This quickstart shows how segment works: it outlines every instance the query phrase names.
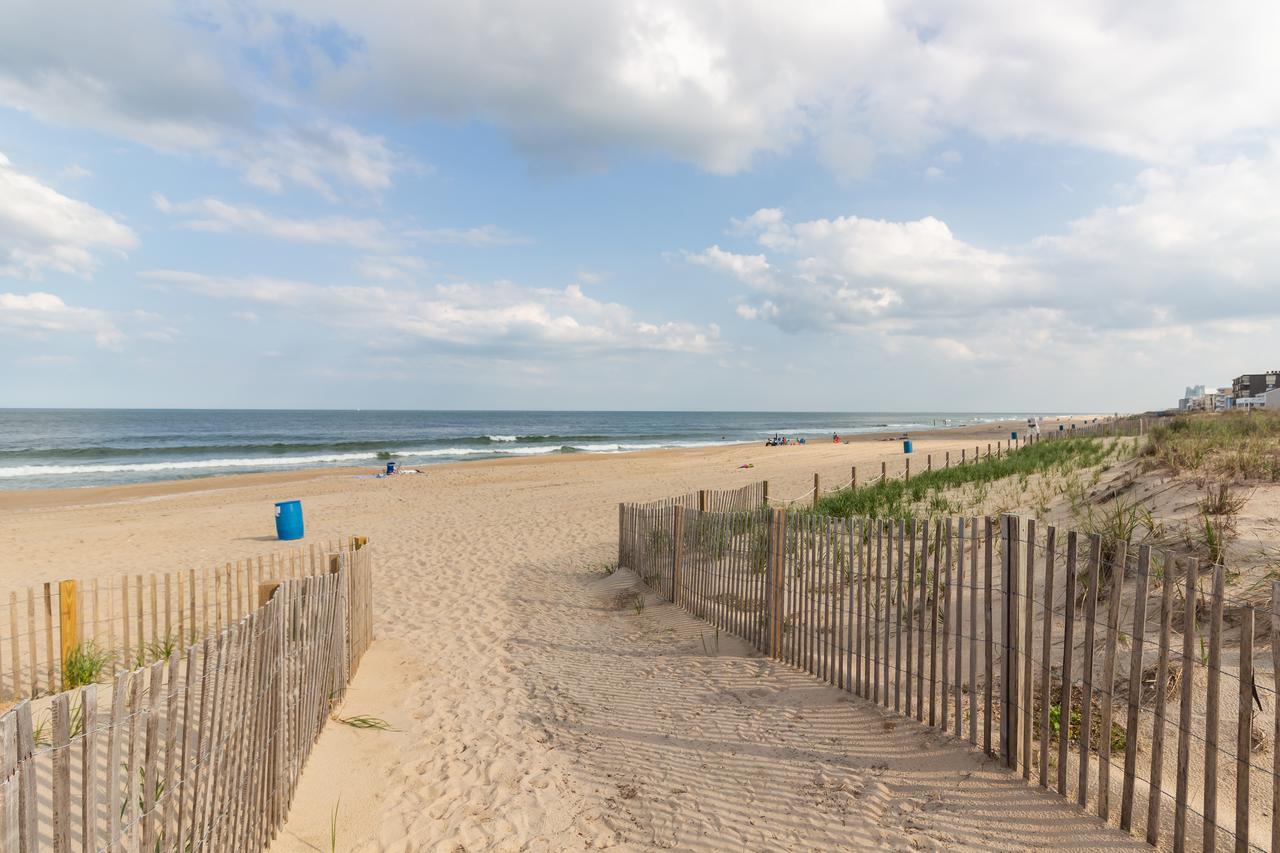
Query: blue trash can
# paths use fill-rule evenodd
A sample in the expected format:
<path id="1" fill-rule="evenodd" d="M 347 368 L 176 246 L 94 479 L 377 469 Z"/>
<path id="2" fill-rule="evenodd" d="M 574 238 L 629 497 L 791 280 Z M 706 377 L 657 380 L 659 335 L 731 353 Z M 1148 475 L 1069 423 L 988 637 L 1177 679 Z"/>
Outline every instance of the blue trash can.
<path id="1" fill-rule="evenodd" d="M 275 503 L 275 520 L 278 539 L 283 540 L 296 540 L 304 537 L 304 526 L 301 502 L 297 500 Z"/>
<path id="2" fill-rule="evenodd" d="M 1018 437 L 1018 435 L 1016 431 L 1011 431 L 1011 441 L 1017 441 Z"/>
<path id="3" fill-rule="evenodd" d="M 389 475 L 395 474 L 397 469 L 397 463 L 393 461 L 386 462 L 386 474 Z"/>
<path id="4" fill-rule="evenodd" d="M 903 450 L 904 454 L 911 454 L 913 450 L 912 440 L 903 440 Z"/>

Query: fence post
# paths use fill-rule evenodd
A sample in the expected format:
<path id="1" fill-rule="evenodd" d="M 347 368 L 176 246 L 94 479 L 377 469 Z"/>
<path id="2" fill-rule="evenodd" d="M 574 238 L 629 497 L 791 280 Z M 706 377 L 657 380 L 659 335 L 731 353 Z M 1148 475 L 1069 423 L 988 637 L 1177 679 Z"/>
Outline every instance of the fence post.
<path id="1" fill-rule="evenodd" d="M 887 479 L 887 463 L 882 460 L 881 467 L 881 480 Z"/>
<path id="2" fill-rule="evenodd" d="M 776 659 L 781 653 L 782 621 L 782 581 L 784 570 L 782 563 L 785 556 L 785 508 L 776 508 L 771 511 L 769 530 L 769 542 L 767 566 L 767 586 L 769 594 L 769 654 Z"/>
<path id="3" fill-rule="evenodd" d="M 1016 719 L 1017 673 L 1016 653 L 1017 649 L 1017 542 L 1020 532 L 1020 520 L 1017 516 L 1005 515 L 1001 526 L 1002 540 L 1001 564 L 1002 574 L 1002 656 L 1000 698 L 1001 717 L 1000 722 L 1000 753 L 1008 767 L 1016 769 L 1017 759 L 1017 723 Z"/>
<path id="4" fill-rule="evenodd" d="M 763 505 L 767 507 L 769 500 L 769 481 L 765 479 L 762 483 L 763 489 L 762 488 L 763 496 Z"/>
<path id="5" fill-rule="evenodd" d="M 79 645 L 78 628 L 78 605 L 77 582 L 73 580 L 64 580 L 59 582 L 59 607 L 60 647 L 62 666 L 62 685 L 65 690 L 67 684 L 66 663 L 73 650 Z"/>
<path id="6" fill-rule="evenodd" d="M 1271 850 L 1280 850 L 1280 785 L 1275 785 L 1274 780 L 1280 777 L 1280 749 L 1275 748 L 1280 741 L 1280 700 L 1273 706 L 1273 738 L 1272 742 L 1273 760 L 1272 772 L 1273 780 L 1272 801 Z M 1272 660 L 1274 684 L 1278 697 L 1280 697 L 1280 581 L 1273 581 L 1271 597 L 1271 612 L 1270 616 Z"/>
<path id="7" fill-rule="evenodd" d="M 820 478 L 818 473 L 814 473 L 814 490 L 813 505 L 816 509 L 820 495 Z"/>
<path id="8" fill-rule="evenodd" d="M 699 490 L 697 494 L 698 496 L 698 508 L 699 512 L 707 512 L 707 495 L 706 490 Z"/>
<path id="9" fill-rule="evenodd" d="M 904 479 L 909 481 L 910 477 L 910 457 L 906 457 L 905 462 Z"/>
<path id="10" fill-rule="evenodd" d="M 673 535 L 673 546 L 674 550 L 673 561 L 672 584 L 671 600 L 673 604 L 679 604 L 682 598 L 683 537 L 684 519 L 684 507 L 675 505 L 674 510 Z M 705 492 L 699 492 L 700 504 L 705 499 Z"/>
<path id="11" fill-rule="evenodd" d="M 1239 688 L 1236 759 L 1235 851 L 1250 851 L 1249 839 L 1250 805 L 1249 791 L 1252 744 L 1252 729 L 1254 682 L 1253 654 L 1254 608 L 1250 605 L 1242 609 L 1240 631 Z"/>
<path id="12" fill-rule="evenodd" d="M 856 491 L 857 488 L 857 465 L 851 467 L 851 488 Z"/>

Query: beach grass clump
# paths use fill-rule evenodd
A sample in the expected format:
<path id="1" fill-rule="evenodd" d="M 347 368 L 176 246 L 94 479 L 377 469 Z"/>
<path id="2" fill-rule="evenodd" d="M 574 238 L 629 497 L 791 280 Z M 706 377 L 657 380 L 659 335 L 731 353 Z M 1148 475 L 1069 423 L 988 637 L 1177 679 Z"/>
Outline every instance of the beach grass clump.
<path id="1" fill-rule="evenodd" d="M 352 728 L 361 730 L 396 731 L 389 722 L 381 718 L 368 715 L 355 715 L 350 717 L 335 717 L 336 722 Z"/>
<path id="2" fill-rule="evenodd" d="M 115 654 L 90 640 L 77 645 L 70 650 L 63 661 L 63 680 L 65 689 L 72 689 L 103 681 L 115 659 Z"/>
<path id="3" fill-rule="evenodd" d="M 1151 429 L 1145 451 L 1147 455 L 1174 472 L 1236 480 L 1280 481 L 1280 412 L 1256 411 L 1213 414 L 1181 415 Z"/>
<path id="4" fill-rule="evenodd" d="M 145 648 L 152 661 L 167 661 L 180 647 L 180 636 L 174 632 L 154 639 L 146 644 Z"/>
<path id="5" fill-rule="evenodd" d="M 937 468 L 914 475 L 911 479 L 884 479 L 856 488 L 847 488 L 821 498 L 814 509 L 818 514 L 844 517 L 905 518 L 922 515 L 943 515 L 955 509 L 945 493 L 970 486 L 977 494 L 985 495 L 991 484 L 1013 477 L 1025 485 L 1031 476 L 1053 472 L 1065 474 L 1077 469 L 1103 465 L 1115 454 L 1115 447 L 1094 437 L 1080 437 L 1034 444 L 997 457 L 988 457 L 975 462 L 948 468 Z"/>

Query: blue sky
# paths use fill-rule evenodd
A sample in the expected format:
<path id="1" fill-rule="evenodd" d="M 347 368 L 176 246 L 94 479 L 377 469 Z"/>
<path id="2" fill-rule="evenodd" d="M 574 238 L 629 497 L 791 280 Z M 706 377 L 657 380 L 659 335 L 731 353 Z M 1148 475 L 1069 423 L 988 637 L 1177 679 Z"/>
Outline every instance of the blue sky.
<path id="1" fill-rule="evenodd" d="M 643 2 L 590 3 L 142 2 L 111 8 L 16 0 L 0 38 L 0 406 L 1128 410 L 1172 404 L 1185 386 L 1276 367 L 1280 173 L 1277 8 L 1261 4 L 1008 4 Z"/>

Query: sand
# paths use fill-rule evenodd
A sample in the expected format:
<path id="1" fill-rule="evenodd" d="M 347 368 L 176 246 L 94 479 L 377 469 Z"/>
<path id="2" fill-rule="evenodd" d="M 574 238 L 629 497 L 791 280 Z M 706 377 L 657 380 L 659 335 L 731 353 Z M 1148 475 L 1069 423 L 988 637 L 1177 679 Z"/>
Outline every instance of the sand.
<path id="1" fill-rule="evenodd" d="M 272 501 L 302 498 L 310 539 L 355 532 L 370 536 L 375 550 L 377 637 L 339 714 L 384 717 L 397 731 L 362 731 L 331 723 L 320 738 L 275 851 L 327 850 L 334 811 L 340 850 L 793 849 L 1026 849 L 1137 849 L 1141 846 L 995 766 L 993 762 L 947 736 L 891 715 L 751 651 L 651 595 L 643 612 L 612 606 L 619 591 L 636 582 L 627 572 L 601 572 L 616 556 L 617 503 L 769 478 L 773 496 L 802 495 L 817 471 L 831 486 L 848 480 L 852 464 L 864 477 L 902 464 L 901 444 L 864 439 L 847 445 L 757 446 L 499 461 L 426 467 L 423 474 L 378 480 L 335 471 L 231 477 L 146 486 L 0 494 L 0 585 L 13 587 L 44 579 L 187 567 L 272 551 Z M 953 435 L 917 435 L 913 464 L 923 467 L 926 456 L 1007 436 L 1007 425 Z"/>

